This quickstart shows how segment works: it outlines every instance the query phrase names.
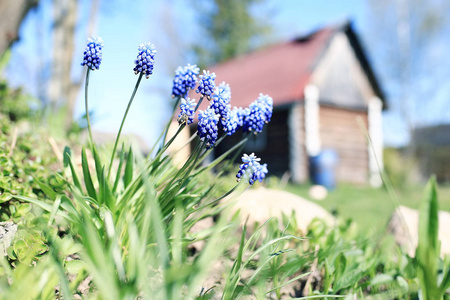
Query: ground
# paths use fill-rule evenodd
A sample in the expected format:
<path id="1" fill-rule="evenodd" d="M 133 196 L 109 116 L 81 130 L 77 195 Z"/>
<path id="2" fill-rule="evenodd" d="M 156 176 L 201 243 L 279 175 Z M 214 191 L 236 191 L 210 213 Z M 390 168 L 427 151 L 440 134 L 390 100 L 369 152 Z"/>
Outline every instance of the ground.
<path id="1" fill-rule="evenodd" d="M 391 196 L 385 188 L 374 188 L 363 186 L 357 186 L 346 184 L 339 184 L 335 190 L 330 192 L 325 200 L 316 202 L 330 212 L 336 212 L 340 217 L 353 219 L 358 225 L 362 232 L 372 233 L 380 233 L 384 231 L 389 220 L 397 204 L 417 209 L 423 196 L 425 185 L 419 185 L 411 186 L 396 191 L 396 197 Z M 439 186 L 438 192 L 439 202 L 439 209 L 450 212 L 450 185 Z M 284 189 L 307 199 L 311 199 L 308 194 L 310 184 L 298 185 L 288 184 Z"/>

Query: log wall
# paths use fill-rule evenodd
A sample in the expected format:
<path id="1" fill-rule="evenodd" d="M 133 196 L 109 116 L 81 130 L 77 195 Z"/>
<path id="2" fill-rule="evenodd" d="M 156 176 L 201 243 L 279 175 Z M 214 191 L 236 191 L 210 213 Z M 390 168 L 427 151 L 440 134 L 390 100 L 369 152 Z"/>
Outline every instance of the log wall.
<path id="1" fill-rule="evenodd" d="M 368 151 L 368 145 L 364 131 L 360 126 L 357 118 L 361 118 L 365 127 L 368 127 L 367 111 L 347 110 L 340 108 L 330 107 L 321 105 L 319 114 L 320 130 L 322 149 L 332 149 L 338 152 L 339 160 L 336 171 L 336 177 L 337 181 L 351 182 L 356 183 L 367 183 L 369 174 Z"/>

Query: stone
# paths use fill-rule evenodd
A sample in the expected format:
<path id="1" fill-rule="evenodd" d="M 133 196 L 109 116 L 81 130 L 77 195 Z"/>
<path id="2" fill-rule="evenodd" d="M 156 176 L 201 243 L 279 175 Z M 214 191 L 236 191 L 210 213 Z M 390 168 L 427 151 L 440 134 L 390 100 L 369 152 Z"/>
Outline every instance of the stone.
<path id="1" fill-rule="evenodd" d="M 11 244 L 17 231 L 17 225 L 15 224 L 11 221 L 6 221 L 8 222 L 0 222 L 0 256 L 7 256 L 7 249 Z"/>
<path id="2" fill-rule="evenodd" d="M 237 199 L 232 208 L 234 211 L 241 210 L 241 219 L 243 223 L 248 219 L 247 224 L 251 225 L 256 222 L 262 224 L 273 216 L 281 221 L 282 213 L 289 217 L 295 212 L 296 221 L 300 231 L 306 234 L 308 226 L 314 218 L 319 218 L 324 220 L 327 224 L 331 226 L 335 224 L 335 219 L 332 215 L 319 205 L 294 194 L 285 191 L 261 187 L 256 189 L 249 189 L 242 193 Z"/>
<path id="3" fill-rule="evenodd" d="M 388 226 L 388 231 L 392 233 L 397 243 L 407 252 L 409 256 L 414 257 L 418 242 L 419 211 L 403 206 L 399 206 L 391 217 Z M 438 237 L 441 243 L 441 255 L 446 255 L 450 254 L 450 236 L 449 232 L 450 226 L 450 212 L 439 211 L 438 215 L 439 219 L 439 226 Z"/>
<path id="4" fill-rule="evenodd" d="M 308 194 L 312 199 L 317 200 L 323 200 L 327 197 L 328 193 L 327 189 L 323 186 L 319 185 L 314 185 L 309 189 Z"/>

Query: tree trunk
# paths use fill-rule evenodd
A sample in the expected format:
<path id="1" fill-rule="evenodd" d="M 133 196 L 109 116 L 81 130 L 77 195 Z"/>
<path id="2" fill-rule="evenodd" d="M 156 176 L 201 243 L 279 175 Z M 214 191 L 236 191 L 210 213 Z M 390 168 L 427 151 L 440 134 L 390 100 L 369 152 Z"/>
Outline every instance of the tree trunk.
<path id="1" fill-rule="evenodd" d="M 78 81 L 74 82 L 70 82 L 70 84 L 68 87 L 68 94 L 66 106 L 67 107 L 66 116 L 65 120 L 66 120 L 65 128 L 68 129 L 72 126 L 74 110 L 78 94 L 80 90 L 81 85 L 85 78 L 87 68 L 81 68 L 80 76 Z M 87 36 L 90 37 L 95 32 L 96 26 L 96 21 L 98 14 L 100 4 L 100 0 L 93 0 L 91 3 L 90 15 L 87 27 Z M 80 56 L 80 64 L 81 62 L 81 54 Z"/>
<path id="2" fill-rule="evenodd" d="M 74 47 L 74 39 L 75 25 L 77 10 L 77 0 L 54 0 L 53 3 L 54 18 L 53 23 L 53 49 L 52 70 L 49 85 L 49 90 L 48 94 L 52 111 L 58 110 L 66 103 L 70 92 L 71 80 L 71 69 Z"/>
<path id="3" fill-rule="evenodd" d="M 0 3 L 0 56 L 2 56 L 7 49 L 11 46 L 14 41 L 18 40 L 18 31 L 21 23 L 29 10 L 38 4 L 38 0 L 2 0 Z"/>

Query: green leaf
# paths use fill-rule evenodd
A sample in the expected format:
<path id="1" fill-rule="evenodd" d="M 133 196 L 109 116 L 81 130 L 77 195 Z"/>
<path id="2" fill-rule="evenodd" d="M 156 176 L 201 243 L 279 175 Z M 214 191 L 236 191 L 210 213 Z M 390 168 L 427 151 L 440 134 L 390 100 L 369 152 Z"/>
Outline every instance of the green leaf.
<path id="1" fill-rule="evenodd" d="M 131 147 L 130 147 L 125 168 L 125 172 L 123 180 L 124 180 L 124 184 L 125 188 L 131 183 L 133 176 L 133 170 L 134 160 L 133 153 Z"/>
<path id="2" fill-rule="evenodd" d="M 82 191 L 82 189 L 81 184 L 78 177 L 77 173 L 73 165 L 72 160 L 70 156 L 67 156 L 70 154 L 65 153 L 65 157 L 68 157 L 68 163 L 70 167 L 72 176 L 72 178 L 74 185 L 78 188 L 81 193 Z"/>
<path id="3" fill-rule="evenodd" d="M 276 287 L 271 289 L 270 290 L 266 292 L 266 294 L 270 293 L 276 290 L 281 288 L 282 287 L 300 279 L 311 274 L 311 272 L 308 272 L 295 277 Z"/>
<path id="4" fill-rule="evenodd" d="M 387 274 L 378 274 L 371 280 L 371 284 L 372 286 L 375 285 L 385 284 L 393 281 L 394 280 L 392 276 Z"/>
<path id="5" fill-rule="evenodd" d="M 61 197 L 59 197 L 54 201 L 53 205 L 48 222 L 49 227 L 51 225 L 58 210 L 61 202 Z"/>
<path id="6" fill-rule="evenodd" d="M 450 286 L 450 267 L 447 268 L 447 269 L 444 277 L 439 288 L 441 294 L 444 294 L 446 291 Z"/>
<path id="7" fill-rule="evenodd" d="M 340 253 L 336 259 L 335 262 L 335 273 L 336 281 L 339 280 L 339 279 L 345 271 L 346 266 L 347 262 L 345 255 L 342 253 Z"/>
<path id="8" fill-rule="evenodd" d="M 55 200 L 57 195 L 53 190 L 52 188 L 39 181 L 37 178 L 33 177 L 36 182 L 42 190 L 50 199 Z"/>
<path id="9" fill-rule="evenodd" d="M 87 268 L 87 264 L 81 260 L 72 260 L 66 262 L 66 268 L 67 272 L 73 274 L 77 274 L 81 272 Z"/>
<path id="10" fill-rule="evenodd" d="M 53 208 L 53 206 L 41 200 L 35 199 L 29 197 L 21 196 L 15 196 L 13 197 L 23 201 L 29 202 L 33 204 L 37 205 L 43 209 L 49 212 L 51 212 Z M 57 211 L 57 215 L 65 218 L 66 219 L 73 221 L 71 216 L 58 210 Z M 64 195 L 62 198 L 66 198 Z"/>
<path id="11" fill-rule="evenodd" d="M 121 176 L 122 167 L 123 167 L 125 151 L 123 149 L 123 144 L 122 146 L 122 150 L 121 152 L 119 164 L 114 183 L 112 192 L 115 193 L 117 189 Z"/>
<path id="12" fill-rule="evenodd" d="M 87 191 L 89 196 L 94 199 L 98 201 L 97 196 L 92 180 L 87 159 L 85 148 L 83 146 L 82 151 L 82 165 L 84 180 Z"/>
<path id="13" fill-rule="evenodd" d="M 323 291 L 327 294 L 331 286 L 332 280 L 332 273 L 330 264 L 328 258 L 325 258 L 324 267 L 324 276 Z"/>
<path id="14" fill-rule="evenodd" d="M 357 282 L 362 278 L 364 274 L 362 270 L 358 269 L 354 269 L 344 273 L 341 277 L 337 278 L 333 287 L 334 292 L 338 292 L 343 289 L 351 287 L 351 286 Z"/>
<path id="15" fill-rule="evenodd" d="M 110 186 L 105 175 L 106 174 L 105 167 L 106 166 L 103 166 L 101 178 L 101 190 L 102 194 L 101 198 L 104 204 L 105 202 L 107 206 L 110 210 L 114 211 L 115 202 L 114 199 Z"/>
<path id="16" fill-rule="evenodd" d="M 331 298 L 344 298 L 347 296 L 341 295 L 311 295 L 313 296 L 308 296 L 297 298 L 291 298 L 291 300 L 302 299 L 314 299 Z"/>
<path id="17" fill-rule="evenodd" d="M 397 282 L 401 289 L 405 291 L 408 291 L 409 287 L 408 283 L 405 278 L 401 277 L 403 276 L 398 276 L 396 279 Z"/>
<path id="18" fill-rule="evenodd" d="M 69 166 L 70 162 L 71 152 L 70 148 L 67 146 L 65 146 L 63 153 L 63 164 L 65 168 Z"/>
<path id="19" fill-rule="evenodd" d="M 438 201 L 436 187 L 436 181 L 435 177 L 432 177 L 427 184 L 424 197 L 421 204 L 419 215 L 418 246 L 416 250 L 416 257 L 418 264 L 418 275 L 422 291 L 423 299 L 427 300 L 436 299 L 441 299 L 442 295 L 440 289 L 438 287 L 438 262 L 439 256 L 438 225 Z"/>
<path id="20" fill-rule="evenodd" d="M 422 202 L 421 207 L 419 214 L 419 250 L 423 256 L 426 252 L 423 251 L 432 251 L 439 255 L 437 251 L 438 245 L 438 204 L 436 186 L 436 182 L 433 176 L 428 183 L 426 189 L 425 196 Z"/>
<path id="21" fill-rule="evenodd" d="M 99 157 L 97 149 L 95 145 L 92 146 L 92 151 L 95 164 L 96 173 L 97 175 L 97 179 L 99 183 L 103 181 L 103 177 L 102 172 L 103 166 Z"/>

